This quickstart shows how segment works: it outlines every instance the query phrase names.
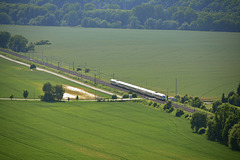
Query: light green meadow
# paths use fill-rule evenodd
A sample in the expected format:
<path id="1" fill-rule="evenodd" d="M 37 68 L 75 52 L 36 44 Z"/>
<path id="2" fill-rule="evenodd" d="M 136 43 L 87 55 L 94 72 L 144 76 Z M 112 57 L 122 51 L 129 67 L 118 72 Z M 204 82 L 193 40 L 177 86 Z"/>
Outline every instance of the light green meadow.
<path id="1" fill-rule="evenodd" d="M 178 94 L 182 95 L 187 94 L 193 96 L 199 96 L 203 98 L 217 98 L 221 97 L 222 93 L 228 94 L 228 92 L 236 90 L 238 84 L 240 80 L 240 33 L 187 31 L 146 30 L 112 29 L 79 28 L 63 27 L 16 26 L 15 25 L 9 26 L 1 25 L 0 30 L 10 31 L 12 35 L 20 34 L 28 38 L 30 42 L 36 42 L 40 40 L 50 40 L 53 45 L 42 47 L 38 46 L 33 56 L 42 59 L 42 50 L 44 61 L 53 62 L 61 61 L 61 65 L 71 68 L 74 60 L 75 66 L 88 67 L 92 69 L 91 75 L 97 74 L 99 77 L 99 69 L 101 73 L 101 77 L 108 81 L 112 78 L 113 73 L 115 73 L 115 78 L 124 81 L 152 89 L 167 94 L 168 89 L 170 95 L 174 95 L 176 79 L 178 80 Z"/>
<path id="2" fill-rule="evenodd" d="M 113 160 L 117 159 L 146 160 L 156 159 L 169 160 L 173 159 L 182 160 L 200 160 L 204 159 L 213 160 L 238 160 L 240 157 L 240 152 L 235 152 L 223 145 L 216 142 L 208 141 L 205 136 L 192 133 L 189 120 L 178 118 L 162 111 L 146 107 L 141 104 L 130 102 L 72 102 L 52 103 L 24 101 L 0 101 L 0 158 L 5 160 L 12 159 L 36 160 L 40 159 L 49 160 L 56 159 L 60 160 L 97 159 L 108 159 Z"/>

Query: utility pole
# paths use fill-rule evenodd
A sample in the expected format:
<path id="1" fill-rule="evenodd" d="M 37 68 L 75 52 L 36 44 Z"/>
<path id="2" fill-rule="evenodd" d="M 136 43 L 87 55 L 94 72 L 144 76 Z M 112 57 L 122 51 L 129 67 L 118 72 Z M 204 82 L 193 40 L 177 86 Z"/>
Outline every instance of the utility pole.
<path id="1" fill-rule="evenodd" d="M 113 80 L 115 76 L 113 72 Z"/>
<path id="2" fill-rule="evenodd" d="M 167 87 L 167 101 L 168 99 L 169 89 Z"/>
<path id="3" fill-rule="evenodd" d="M 95 73 L 94 83 L 96 86 L 96 75 Z"/>
<path id="4" fill-rule="evenodd" d="M 100 78 L 100 66 L 99 68 L 99 80 Z"/>
<path id="5" fill-rule="evenodd" d="M 73 62 L 73 72 L 74 70 L 74 60 Z"/>
<path id="6" fill-rule="evenodd" d="M 59 71 L 59 66 L 60 62 L 58 60 L 58 69 Z"/>
<path id="7" fill-rule="evenodd" d="M 176 79 L 176 99 L 177 97 L 177 77 Z"/>
<path id="8" fill-rule="evenodd" d="M 42 63 L 43 61 L 43 46 L 42 48 Z"/>

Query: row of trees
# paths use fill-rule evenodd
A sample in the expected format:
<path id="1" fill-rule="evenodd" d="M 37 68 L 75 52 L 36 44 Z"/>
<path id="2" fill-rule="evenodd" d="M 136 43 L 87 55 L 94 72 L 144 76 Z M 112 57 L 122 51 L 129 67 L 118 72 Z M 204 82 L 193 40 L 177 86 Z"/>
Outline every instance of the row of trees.
<path id="1" fill-rule="evenodd" d="M 12 35 L 8 32 L 4 31 L 0 31 L 0 47 L 3 48 L 8 48 L 13 50 L 14 51 L 18 52 L 22 51 L 26 52 L 29 51 L 34 50 L 35 47 L 33 43 L 28 44 L 28 42 L 27 38 L 26 38 L 21 35 L 20 35 L 10 36 Z"/>
<path id="2" fill-rule="evenodd" d="M 234 150 L 240 150 L 240 109 L 227 103 L 219 106 L 218 110 L 214 113 L 214 116 L 208 118 L 206 113 L 196 112 L 192 115 L 191 123 L 191 127 L 196 133 L 203 134 L 206 130 L 206 135 L 208 139 L 213 141 L 217 141 L 225 145 Z"/>
<path id="3" fill-rule="evenodd" d="M 233 91 L 229 92 L 228 96 L 226 98 L 224 94 L 223 92 L 221 102 L 224 103 L 228 102 L 229 103 L 233 105 L 238 106 L 240 107 L 240 81 L 239 84 L 237 88 L 237 91 L 235 92 Z"/>
<path id="4" fill-rule="evenodd" d="M 217 141 L 235 150 L 240 150 L 240 113 L 239 102 L 240 86 L 240 82 L 239 84 L 236 93 L 233 91 L 229 93 L 227 97 L 225 97 L 223 93 L 222 100 L 218 100 L 213 103 L 211 111 L 214 113 L 214 116 L 207 118 L 207 115 L 204 113 L 200 113 L 198 112 L 193 114 L 191 121 L 191 127 L 195 132 L 200 133 L 204 133 L 206 129 L 206 134 L 208 139 L 213 141 Z M 187 102 L 188 96 L 184 96 L 181 100 L 183 102 Z"/>
<path id="5" fill-rule="evenodd" d="M 203 102 L 199 97 L 193 97 L 189 96 L 186 94 L 185 96 L 180 98 L 180 103 L 184 104 L 188 104 L 194 107 L 202 109 L 206 109 L 206 107 Z"/>
<path id="6" fill-rule="evenodd" d="M 170 29 L 193 30 L 202 30 L 206 31 L 210 30 L 219 31 L 240 31 L 240 16 L 238 7 L 240 3 L 232 0 L 226 4 L 225 0 L 217 2 L 199 0 L 196 2 L 189 0 L 184 2 L 179 2 L 172 0 L 172 4 L 164 0 L 150 0 L 134 1 L 136 0 L 104 1 L 99 2 L 95 0 L 90 1 L 78 0 L 74 0 L 66 2 L 61 1 L 60 3 L 50 0 L 30 1 L 26 4 L 16 3 L 11 4 L 2 2 L 0 6 L 0 24 L 38 25 L 51 26 L 78 26 L 87 27 L 110 28 L 127 28 L 150 29 Z M 128 8 L 124 7 L 123 3 L 128 4 L 133 7 Z M 217 4 L 219 6 L 213 6 L 213 4 Z M 135 5 L 130 5 L 130 3 Z"/>

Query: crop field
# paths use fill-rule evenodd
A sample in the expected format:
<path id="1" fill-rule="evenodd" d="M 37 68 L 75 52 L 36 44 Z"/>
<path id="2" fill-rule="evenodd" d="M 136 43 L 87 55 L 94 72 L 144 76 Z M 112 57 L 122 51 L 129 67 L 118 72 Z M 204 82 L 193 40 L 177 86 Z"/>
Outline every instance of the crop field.
<path id="1" fill-rule="evenodd" d="M 42 88 L 43 84 L 47 82 L 49 82 L 53 85 L 59 84 L 63 84 L 78 87 L 95 94 L 95 91 L 79 85 L 69 81 L 44 72 L 38 71 L 37 70 L 31 71 L 28 67 L 12 62 L 9 61 L 2 58 L 0 58 L 0 78 L 1 76 L 0 83 L 0 98 L 9 98 L 12 93 L 15 99 L 16 98 L 23 98 L 23 90 L 28 90 L 29 92 L 28 98 L 38 98 L 39 95 L 43 95 Z M 96 94 L 103 97 L 110 97 L 110 96 L 100 92 L 96 91 Z"/>
<path id="2" fill-rule="evenodd" d="M 240 33 L 212 32 L 178 31 L 152 30 L 106 29 L 87 28 L 55 27 L 19 26 L 9 26 L 1 25 L 0 30 L 8 31 L 13 35 L 20 34 L 29 39 L 29 42 L 36 42 L 42 40 L 49 40 L 52 45 L 42 47 L 38 45 L 35 52 L 27 55 L 33 56 L 55 64 L 58 60 L 62 66 L 68 66 L 71 68 L 74 61 L 75 66 L 88 67 L 93 70 L 89 74 L 93 76 L 96 72 L 98 78 L 100 72 L 100 77 L 109 81 L 113 74 L 115 74 L 115 78 L 157 91 L 167 94 L 168 89 L 170 95 L 174 95 L 175 89 L 176 77 L 178 84 L 178 93 L 181 95 L 187 94 L 193 96 L 199 96 L 203 98 L 217 98 L 221 97 L 222 93 L 228 93 L 236 88 L 240 80 L 239 64 L 240 56 Z"/>
<path id="3" fill-rule="evenodd" d="M 9 159 L 47 159 L 108 159 L 168 159 L 190 159 L 188 160 L 216 159 L 223 160 L 225 159 L 238 160 L 240 156 L 239 152 L 235 152 L 224 146 L 218 143 L 207 140 L 205 136 L 193 134 L 188 120 L 181 118 L 177 118 L 159 110 L 153 109 L 134 102 L 117 102 L 113 103 L 109 102 L 76 102 L 54 103 L 23 101 L 0 101 L 0 159 L 8 160 Z"/>

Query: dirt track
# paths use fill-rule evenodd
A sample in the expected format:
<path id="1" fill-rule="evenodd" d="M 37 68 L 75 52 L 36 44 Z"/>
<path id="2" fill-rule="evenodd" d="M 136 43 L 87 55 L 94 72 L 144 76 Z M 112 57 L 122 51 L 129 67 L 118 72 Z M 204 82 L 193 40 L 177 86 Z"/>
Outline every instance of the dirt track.
<path id="1" fill-rule="evenodd" d="M 41 61 L 24 56 L 11 51 L 7 51 L 5 50 L 0 48 L 0 51 L 3 52 L 10 54 L 19 58 L 27 60 L 41 65 L 46 66 L 50 68 L 52 68 L 66 73 L 89 80 L 94 82 L 95 80 L 94 78 L 86 75 L 84 75 L 75 71 L 65 69 L 51 64 L 45 63 Z M 100 79 L 96 79 L 96 83 L 101 84 L 108 87 L 113 88 L 126 92 L 128 92 L 128 90 L 117 86 L 111 85 L 111 83 L 110 82 L 106 82 Z M 182 108 L 184 111 L 192 113 L 196 112 L 197 110 L 182 106 L 183 105 L 174 104 L 174 103 L 172 104 L 174 108 Z M 153 100 L 155 101 L 162 104 L 165 104 L 166 102 L 158 100 Z M 138 93 L 139 96 L 144 97 L 145 97 L 145 95 Z"/>

